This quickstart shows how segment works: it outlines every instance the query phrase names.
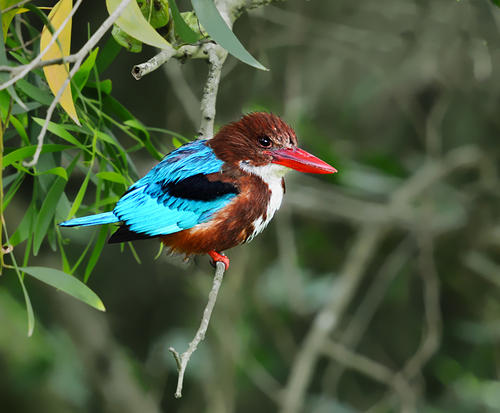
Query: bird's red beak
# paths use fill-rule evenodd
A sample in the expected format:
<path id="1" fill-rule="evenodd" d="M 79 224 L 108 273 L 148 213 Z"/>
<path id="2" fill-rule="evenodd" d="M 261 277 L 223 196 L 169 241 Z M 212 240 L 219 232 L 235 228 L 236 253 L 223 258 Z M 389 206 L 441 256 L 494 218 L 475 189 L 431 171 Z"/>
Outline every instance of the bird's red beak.
<path id="1" fill-rule="evenodd" d="M 267 151 L 272 157 L 272 163 L 279 164 L 291 168 L 300 172 L 323 174 L 328 174 L 338 172 L 335 168 L 320 159 L 305 151 L 299 148 L 281 148 L 283 149 L 278 149 Z"/>

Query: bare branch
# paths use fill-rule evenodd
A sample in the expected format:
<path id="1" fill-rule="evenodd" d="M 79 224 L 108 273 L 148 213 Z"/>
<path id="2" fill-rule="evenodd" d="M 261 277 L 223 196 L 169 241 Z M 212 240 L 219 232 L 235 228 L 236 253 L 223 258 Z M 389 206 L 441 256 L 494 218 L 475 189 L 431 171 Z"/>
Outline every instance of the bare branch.
<path id="1" fill-rule="evenodd" d="M 212 312 L 216 302 L 218 294 L 223 278 L 225 270 L 225 265 L 221 262 L 217 262 L 215 276 L 214 276 L 212 288 L 209 294 L 209 298 L 206 306 L 204 310 L 202 320 L 193 340 L 189 344 L 188 348 L 184 353 L 180 354 L 172 347 L 168 349 L 173 355 L 176 361 L 178 368 L 178 377 L 177 388 L 175 394 L 175 398 L 181 398 L 182 396 L 183 381 L 186 368 L 189 361 L 192 355 L 196 350 L 198 345 L 205 337 L 206 332 L 208 328 Z"/>
<path id="2" fill-rule="evenodd" d="M 110 16 L 109 16 L 84 45 L 75 56 L 77 56 L 76 59 L 75 64 L 72 68 L 67 78 L 59 90 L 51 104 L 47 112 L 43 126 L 37 138 L 37 147 L 32 160 L 23 164 L 27 167 L 31 167 L 37 164 L 42 149 L 45 135 L 54 110 L 60 100 L 64 90 L 68 85 L 75 73 L 77 72 L 86 56 L 94 47 L 120 15 L 131 0 L 123 0 Z"/>
<path id="3" fill-rule="evenodd" d="M 10 6 L 2 10 L 1 11 L 2 14 L 8 13 L 7 12 L 20 7 L 29 2 L 31 0 L 22 0 L 17 3 Z"/>
<path id="4" fill-rule="evenodd" d="M 176 49 L 172 47 L 166 48 L 162 50 L 152 58 L 146 62 L 138 65 L 135 65 L 132 70 L 132 76 L 137 80 L 157 69 L 172 58 L 175 58 L 183 61 L 190 58 L 193 59 L 208 59 L 208 52 L 205 46 L 209 43 L 205 41 L 197 44 L 180 46 L 182 47 Z"/>
<path id="5" fill-rule="evenodd" d="M 216 101 L 222 68 L 224 62 L 228 54 L 226 50 L 219 46 L 214 44 L 207 45 L 210 66 L 207 80 L 205 85 L 201 102 L 201 123 L 198 135 L 201 137 L 209 139 L 213 137 L 213 128 L 216 110 Z"/>
<path id="6" fill-rule="evenodd" d="M 43 57 L 57 40 L 60 34 L 64 29 L 81 4 L 83 0 L 77 0 L 71 11 L 68 15 L 64 20 L 61 25 L 54 33 L 49 43 L 46 48 L 39 53 L 40 54 L 27 65 L 17 67 L 18 73 L 12 77 L 12 78 L 0 85 L 0 90 L 5 89 L 12 85 L 16 82 L 23 77 L 37 66 Z M 128 2 L 129 0 L 123 0 Z"/>
<path id="7" fill-rule="evenodd" d="M 200 58 L 204 59 L 208 58 L 208 49 L 206 45 L 215 42 L 203 38 L 198 44 L 185 45 L 176 49 L 172 47 L 163 50 L 146 62 L 141 64 L 135 65 L 132 69 L 132 76 L 137 80 L 157 69 L 162 65 L 168 62 L 170 59 L 175 58 L 182 61 L 189 58 Z M 215 4 L 221 15 L 231 29 L 234 22 L 244 11 L 267 5 L 278 0 L 217 0 Z M 218 56 L 221 57 L 220 51 Z"/>

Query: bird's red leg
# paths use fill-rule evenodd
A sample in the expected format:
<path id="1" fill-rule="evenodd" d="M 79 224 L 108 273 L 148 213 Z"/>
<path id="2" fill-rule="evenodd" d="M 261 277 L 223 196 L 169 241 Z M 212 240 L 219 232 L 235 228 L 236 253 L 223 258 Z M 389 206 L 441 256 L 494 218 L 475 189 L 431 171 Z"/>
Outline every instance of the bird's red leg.
<path id="1" fill-rule="evenodd" d="M 216 252 L 218 251 L 213 250 L 208 252 L 208 255 L 212 258 L 214 266 L 216 262 L 220 262 L 224 263 L 225 267 L 225 270 L 228 270 L 230 261 L 228 257 L 226 255 Z"/>

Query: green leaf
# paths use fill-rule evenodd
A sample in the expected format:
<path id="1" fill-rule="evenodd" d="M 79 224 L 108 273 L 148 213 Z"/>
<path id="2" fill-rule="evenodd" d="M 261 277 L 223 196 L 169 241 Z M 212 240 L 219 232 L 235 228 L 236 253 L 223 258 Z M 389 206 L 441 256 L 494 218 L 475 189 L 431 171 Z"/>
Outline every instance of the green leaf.
<path id="1" fill-rule="evenodd" d="M 38 102 L 44 105 L 49 106 L 52 102 L 53 99 L 47 90 L 42 89 L 30 83 L 24 79 L 19 79 L 16 83 L 16 87 L 24 93 L 29 97 Z"/>
<path id="2" fill-rule="evenodd" d="M 193 30 L 189 26 L 185 21 L 181 15 L 177 6 L 175 0 L 169 0 L 169 4 L 172 12 L 172 16 L 174 21 L 174 28 L 176 33 L 184 42 L 189 43 L 193 43 L 199 40 L 202 36 L 198 33 Z"/>
<path id="3" fill-rule="evenodd" d="M 245 63 L 262 70 L 269 70 L 260 63 L 247 51 L 234 34 L 221 16 L 215 5 L 213 0 L 191 0 L 193 7 L 200 22 L 209 35 L 219 44 L 227 50 L 231 54 Z"/>
<path id="4" fill-rule="evenodd" d="M 134 117 L 128 109 L 127 109 L 117 100 L 113 97 L 109 95 L 105 95 L 103 98 L 103 111 L 108 114 L 115 114 L 122 122 L 130 119 L 134 119 Z"/>
<path id="5" fill-rule="evenodd" d="M 35 226 L 34 238 L 33 253 L 35 256 L 38 254 L 40 247 L 55 214 L 57 205 L 66 185 L 66 181 L 62 178 L 58 177 L 51 186 L 46 196 L 39 213 Z"/>
<path id="6" fill-rule="evenodd" d="M 125 178 L 121 175 L 115 172 L 109 171 L 103 171 L 105 172 L 100 172 L 96 174 L 97 177 L 104 180 L 110 181 L 116 183 L 127 185 L 127 182 Z"/>
<path id="7" fill-rule="evenodd" d="M 136 1 L 132 0 L 115 22 L 115 24 L 128 34 L 146 44 L 157 47 L 161 49 L 171 48 L 172 47 L 150 24 L 144 17 Z M 119 6 L 122 0 L 106 0 L 106 4 L 109 14 L 111 15 L 115 9 Z"/>
<path id="8" fill-rule="evenodd" d="M 96 66 L 99 74 L 102 74 L 107 67 L 113 62 L 122 49 L 122 47 L 116 42 L 112 36 L 110 36 L 102 48 L 101 52 L 98 56 L 96 62 Z"/>
<path id="9" fill-rule="evenodd" d="M 25 144 L 28 145 L 30 144 L 30 141 L 26 131 L 23 125 L 15 116 L 10 116 L 10 121 Z"/>
<path id="10" fill-rule="evenodd" d="M 86 84 L 88 80 L 90 73 L 95 65 L 96 59 L 99 49 L 98 47 L 91 52 L 87 58 L 83 63 L 80 68 L 74 76 L 73 79 L 75 86 L 81 91 Z"/>
<path id="11" fill-rule="evenodd" d="M 38 172 L 37 175 L 42 175 L 49 174 L 56 175 L 62 178 L 67 181 L 68 180 L 68 176 L 66 171 L 67 170 L 62 167 L 56 167 L 42 172 Z"/>
<path id="12" fill-rule="evenodd" d="M 70 275 L 59 270 L 43 267 L 23 267 L 19 269 L 35 278 L 70 295 L 87 304 L 101 311 L 106 311 L 102 301 L 94 292 L 78 279 Z"/>
<path id="13" fill-rule="evenodd" d="M 3 166 L 4 168 L 14 163 L 15 162 L 23 160 L 34 155 L 37 146 L 35 145 L 20 148 L 11 152 L 4 156 L 3 161 Z M 52 152 L 56 152 L 61 151 L 65 149 L 71 148 L 72 147 L 67 145 L 53 144 L 45 144 L 42 148 L 42 154 Z"/>
<path id="14" fill-rule="evenodd" d="M 84 277 L 84 281 L 87 282 L 89 278 L 92 271 L 97 263 L 105 243 L 107 237 L 108 231 L 108 226 L 103 226 L 100 230 L 99 235 L 94 248 L 87 264 L 85 271 Z"/>
<path id="15" fill-rule="evenodd" d="M 13 184 L 12 184 L 7 192 L 4 197 L 2 205 L 2 214 L 10 203 L 14 196 L 16 194 L 24 179 L 26 174 L 23 172 L 20 173 L 18 173 L 16 178 Z"/>
<path id="16" fill-rule="evenodd" d="M 75 214 L 78 210 L 80 206 L 87 189 L 91 171 L 91 169 L 90 168 L 74 200 L 69 213 L 67 217 L 67 219 L 69 219 L 75 215 Z"/>
<path id="17" fill-rule="evenodd" d="M 109 78 L 105 80 L 98 82 L 96 82 L 89 80 L 86 85 L 88 87 L 96 89 L 100 89 L 101 93 L 108 95 L 111 93 L 112 89 L 112 82 Z"/>
<path id="18" fill-rule="evenodd" d="M 26 213 L 17 228 L 13 235 L 10 237 L 9 242 L 12 246 L 15 246 L 26 240 L 32 233 L 33 224 L 35 219 L 36 213 L 35 202 L 32 201 Z"/>
<path id="19" fill-rule="evenodd" d="M 81 149 L 86 149 L 85 146 L 81 143 L 66 130 L 63 125 L 59 124 L 49 121 L 48 126 L 48 130 L 52 133 L 64 140 Z M 41 126 L 43 126 L 46 120 L 44 119 L 33 117 L 32 119 Z"/>
<path id="20" fill-rule="evenodd" d="M 34 330 L 35 325 L 35 321 L 33 309 L 27 290 L 25 286 L 23 278 L 19 272 L 18 268 L 16 266 L 16 271 L 23 293 L 25 301 L 27 311 L 28 323 L 28 332 L 27 334 L 29 338 L 32 334 Z"/>
<path id="21" fill-rule="evenodd" d="M 176 149 L 180 147 L 181 145 L 182 147 L 182 143 L 175 137 L 172 138 L 172 143 L 173 145 Z"/>

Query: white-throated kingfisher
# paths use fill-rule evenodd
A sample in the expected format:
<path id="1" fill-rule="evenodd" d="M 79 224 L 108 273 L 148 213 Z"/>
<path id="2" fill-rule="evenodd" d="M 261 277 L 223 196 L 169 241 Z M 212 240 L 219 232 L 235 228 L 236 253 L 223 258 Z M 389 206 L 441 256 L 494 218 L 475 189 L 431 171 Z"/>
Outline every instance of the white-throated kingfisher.
<path id="1" fill-rule="evenodd" d="M 222 261 L 228 269 L 229 260 L 222 252 L 237 245 L 250 241 L 266 227 L 281 204 L 285 189 L 284 175 L 291 169 L 309 173 L 327 174 L 336 172 L 335 168 L 298 147 L 296 135 L 292 128 L 274 114 L 259 112 L 248 114 L 238 121 L 223 126 L 213 138 L 208 140 L 200 139 L 184 145 L 168 154 L 142 178 L 133 184 L 117 203 L 113 211 L 69 220 L 59 225 L 69 227 L 116 223 L 120 225 L 108 242 L 115 243 L 158 237 L 171 251 L 187 254 L 208 254 L 214 262 Z"/>

